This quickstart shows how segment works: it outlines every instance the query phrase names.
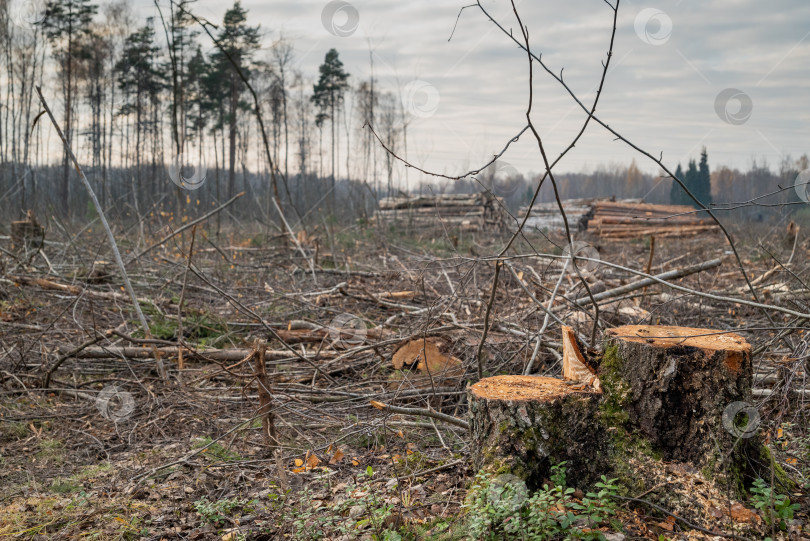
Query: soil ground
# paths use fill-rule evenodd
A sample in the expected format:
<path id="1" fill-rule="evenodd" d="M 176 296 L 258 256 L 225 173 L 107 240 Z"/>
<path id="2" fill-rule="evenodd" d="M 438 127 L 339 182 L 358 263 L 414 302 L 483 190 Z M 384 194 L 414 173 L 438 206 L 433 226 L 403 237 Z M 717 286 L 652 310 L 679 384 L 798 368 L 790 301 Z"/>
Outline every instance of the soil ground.
<path id="1" fill-rule="evenodd" d="M 106 358 L 79 358 L 64 354 L 114 328 L 118 330 L 89 347 L 147 346 L 126 296 L 98 232 L 86 231 L 71 239 L 56 239 L 28 264 L 0 253 L 0 539 L 384 539 L 386 529 L 410 539 L 463 539 L 466 535 L 464 498 L 475 473 L 468 468 L 470 439 L 465 429 L 427 417 L 387 413 L 369 406 L 370 399 L 409 408 L 428 408 L 465 419 L 467 385 L 477 379 L 477 359 L 494 273 L 492 260 L 507 239 L 477 235 L 386 233 L 360 226 L 335 230 L 302 246 L 318 265 L 314 270 L 293 246 L 264 234 L 197 232 L 191 270 L 187 271 L 191 234 L 176 237 L 127 266 L 158 347 L 177 343 L 178 313 L 183 312 L 183 338 L 195 348 L 250 348 L 262 338 L 274 352 L 285 348 L 269 331 L 324 331 L 318 339 L 286 340 L 296 353 L 267 360 L 280 453 L 272 454 L 263 438 L 252 362 L 217 362 L 187 353 L 180 371 L 176 355 L 165 358 L 169 378 L 161 379 L 151 358 L 122 358 L 112 350 Z M 795 539 L 808 534 L 808 471 L 807 407 L 791 389 L 806 372 L 806 337 L 801 323 L 786 315 L 728 303 L 652 286 L 602 308 L 601 329 L 623 324 L 651 323 L 734 330 L 754 345 L 758 373 L 770 376 L 772 395 L 760 404 L 761 426 L 779 464 L 800 484 L 790 498 L 802 506 L 790 524 Z M 545 319 L 516 277 L 544 304 L 561 270 L 533 253 L 562 254 L 561 239 L 535 235 L 518 241 L 509 253 L 515 276 L 503 268 L 490 315 L 491 327 L 482 351 L 484 375 L 519 374 L 534 352 L 534 335 Z M 784 265 L 792 251 L 773 230 L 740 228 L 738 246 L 751 281 L 773 272 L 756 285 L 762 301 L 807 313 L 807 299 L 799 280 L 807 275 L 808 243 L 799 243 L 790 265 Z M 652 274 L 720 257 L 722 266 L 676 282 L 696 290 L 749 299 L 742 273 L 719 234 L 687 239 L 657 239 Z M 427 336 L 440 340 L 443 351 L 462 361 L 463 371 L 451 378 L 427 378 L 416 368 L 396 370 L 390 361 L 398 343 Z M 648 507 L 620 506 L 626 539 L 711 538 Z M 651 252 L 647 238 L 613 243 L 582 236 L 604 261 L 643 271 Z M 559 376 L 559 327 L 551 326 L 534 366 L 536 374 Z M 772 533 L 748 502 L 741 503 L 751 513 L 717 517 L 714 532 L 732 532 L 736 520 L 764 536 Z M 601 266 L 587 277 L 594 290 L 611 288 L 635 279 L 625 270 Z M 589 339 L 592 319 L 563 303 L 559 315 Z M 585 294 L 574 273 L 563 278 L 560 292 L 570 299 Z M 80 288 L 78 293 L 25 280 L 33 277 Z M 150 243 L 121 240 L 123 250 L 133 254 Z M 360 318 L 354 333 L 328 332 Z M 45 373 L 64 356 L 62 361 L 44 388 Z"/>

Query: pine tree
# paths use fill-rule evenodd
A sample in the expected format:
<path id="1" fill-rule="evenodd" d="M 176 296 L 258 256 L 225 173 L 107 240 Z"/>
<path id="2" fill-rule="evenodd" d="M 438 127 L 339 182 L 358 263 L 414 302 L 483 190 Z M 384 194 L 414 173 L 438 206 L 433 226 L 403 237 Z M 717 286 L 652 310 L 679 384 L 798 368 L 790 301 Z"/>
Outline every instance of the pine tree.
<path id="1" fill-rule="evenodd" d="M 343 64 L 339 58 L 338 52 L 333 48 L 327 52 L 324 62 L 319 68 L 320 74 L 318 83 L 314 85 L 311 100 L 317 105 L 319 112 L 316 121 L 322 123 L 324 119 L 329 118 L 331 127 L 332 162 L 331 169 L 331 195 L 332 208 L 334 212 L 335 164 L 335 146 L 336 142 L 335 131 L 336 118 L 335 112 L 342 102 L 348 85 L 347 80 L 350 75 L 343 70 Z"/>
<path id="2" fill-rule="evenodd" d="M 125 98 L 119 113 L 123 115 L 135 115 L 135 147 L 136 175 L 139 191 L 142 191 L 140 163 L 144 154 L 142 147 L 145 134 L 151 129 L 153 135 L 157 135 L 157 110 L 160 106 L 160 93 L 165 87 L 163 73 L 158 62 L 159 48 L 155 44 L 155 32 L 149 19 L 147 24 L 129 35 L 126 39 L 122 56 L 115 66 L 115 70 L 118 75 L 118 85 Z M 153 164 L 156 157 L 153 152 L 152 158 Z"/>
<path id="3" fill-rule="evenodd" d="M 685 201 L 688 197 L 679 183 L 673 179 L 671 183 L 670 196 L 670 202 L 674 205 L 681 205 L 686 204 Z M 684 175 L 680 163 L 679 163 L 675 172 L 675 177 L 684 182 Z"/>
<path id="4" fill-rule="evenodd" d="M 72 111 L 75 100 L 74 94 L 76 83 L 77 62 L 88 55 L 84 41 L 91 31 L 90 25 L 98 7 L 89 0 L 49 0 L 45 6 L 44 17 L 40 23 L 50 43 L 63 75 L 63 89 L 65 106 L 63 131 L 68 145 L 72 143 L 72 128 L 73 120 Z M 58 198 L 65 203 L 65 214 L 69 216 L 69 179 L 70 165 L 68 152 L 65 148 L 63 156 L 63 176 Z"/>
<path id="5" fill-rule="evenodd" d="M 198 56 L 200 47 L 196 43 L 196 39 L 200 32 L 196 28 L 196 24 L 190 14 L 190 4 L 198 0 L 178 0 L 170 4 L 170 18 L 168 22 L 168 28 L 163 30 L 169 34 L 170 41 L 168 47 L 169 66 L 172 76 L 172 128 L 175 152 L 180 153 L 185 151 L 185 142 L 187 137 L 194 132 L 195 119 L 188 120 L 186 103 L 185 89 L 199 81 L 194 78 L 196 74 L 191 73 L 192 65 L 195 60 L 195 49 Z"/>
<path id="6" fill-rule="evenodd" d="M 704 205 L 708 207 L 712 204 L 711 187 L 711 177 L 708 164 L 707 151 L 705 147 L 703 147 L 701 154 L 699 166 L 694 188 L 693 193 L 698 200 Z M 694 205 L 698 208 L 700 206 Z"/>
<path id="7" fill-rule="evenodd" d="M 248 108 L 240 99 L 246 87 L 234 65 L 238 66 L 242 74 L 247 78 L 251 77 L 252 57 L 261 45 L 259 26 L 247 26 L 247 12 L 238 0 L 225 14 L 222 27 L 217 38 L 227 56 L 219 49 L 211 55 L 212 68 L 208 82 L 209 89 L 214 92 L 210 97 L 219 103 L 227 106 L 227 112 L 222 110 L 220 121 L 226 121 L 228 126 L 229 155 L 228 197 L 235 196 L 235 180 L 237 117 L 238 110 Z"/>
<path id="8" fill-rule="evenodd" d="M 685 175 L 684 182 L 686 187 L 692 195 L 695 195 L 695 191 L 700 182 L 699 173 L 696 162 L 694 160 L 690 160 Z M 687 193 L 682 191 L 683 195 L 683 204 L 686 205 L 697 206 L 692 199 Z"/>

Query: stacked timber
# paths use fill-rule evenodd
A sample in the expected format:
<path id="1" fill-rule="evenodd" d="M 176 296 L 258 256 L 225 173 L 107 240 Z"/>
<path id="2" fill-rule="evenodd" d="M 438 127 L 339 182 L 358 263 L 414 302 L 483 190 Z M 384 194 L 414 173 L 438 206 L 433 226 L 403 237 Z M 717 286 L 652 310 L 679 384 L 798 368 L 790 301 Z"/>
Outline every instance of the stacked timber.
<path id="1" fill-rule="evenodd" d="M 564 223 L 557 201 L 543 203 L 536 203 L 531 209 L 531 213 L 526 223 L 526 228 L 545 232 L 556 231 L 565 231 Z M 590 213 L 594 199 L 570 199 L 561 201 L 569 226 L 570 230 L 583 230 L 586 225 L 585 217 Z M 520 209 L 520 215 L 524 217 L 529 210 L 528 206 Z"/>
<path id="2" fill-rule="evenodd" d="M 615 239 L 636 238 L 651 235 L 658 237 L 686 237 L 719 230 L 718 226 L 702 211 L 697 211 L 692 206 L 659 205 L 625 201 L 613 201 L 601 200 L 593 203 L 591 212 L 587 216 L 587 231 L 605 238 Z"/>
<path id="3" fill-rule="evenodd" d="M 507 228 L 509 215 L 504 206 L 502 199 L 486 192 L 471 194 L 449 194 L 389 197 L 380 200 L 376 220 L 385 224 L 396 224 L 415 229 L 429 229 L 445 227 L 454 228 L 463 231 L 485 231 L 502 232 Z"/>

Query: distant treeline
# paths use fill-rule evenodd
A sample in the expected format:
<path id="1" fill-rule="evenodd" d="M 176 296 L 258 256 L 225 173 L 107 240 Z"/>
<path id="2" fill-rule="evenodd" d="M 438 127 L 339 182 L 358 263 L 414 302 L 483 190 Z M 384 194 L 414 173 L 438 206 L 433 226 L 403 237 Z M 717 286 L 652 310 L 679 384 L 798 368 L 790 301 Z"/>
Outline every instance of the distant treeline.
<path id="1" fill-rule="evenodd" d="M 810 169 L 808 155 L 795 159 L 786 156 L 774 171 L 767 163 L 753 160 L 749 170 L 743 171 L 722 166 L 709 172 L 709 198 L 691 185 L 690 190 L 704 203 L 718 209 L 724 209 L 719 215 L 740 219 L 765 220 L 772 216 L 788 213 L 810 220 L 810 205 L 801 200 L 794 186 L 800 173 Z M 560 197 L 564 199 L 593 198 L 642 199 L 647 202 L 658 204 L 692 204 L 683 191 L 670 177 L 663 173 L 657 176 L 642 173 L 634 161 L 627 166 L 617 165 L 601 166 L 591 173 L 572 173 L 558 172 L 555 176 Z M 488 187 L 505 199 L 510 210 L 515 211 L 529 203 L 542 175 L 529 179 L 521 175 L 511 181 L 498 180 L 499 173 L 492 168 L 478 176 L 478 180 L 464 179 L 447 185 L 444 189 L 447 193 L 468 193 Z M 546 178 L 537 199 L 538 203 L 555 201 L 552 184 Z M 425 183 L 421 190 L 441 190 L 441 184 Z M 689 168 L 680 179 L 686 182 Z M 683 171 L 679 164 L 675 175 Z M 700 168 L 696 165 L 698 176 Z"/>

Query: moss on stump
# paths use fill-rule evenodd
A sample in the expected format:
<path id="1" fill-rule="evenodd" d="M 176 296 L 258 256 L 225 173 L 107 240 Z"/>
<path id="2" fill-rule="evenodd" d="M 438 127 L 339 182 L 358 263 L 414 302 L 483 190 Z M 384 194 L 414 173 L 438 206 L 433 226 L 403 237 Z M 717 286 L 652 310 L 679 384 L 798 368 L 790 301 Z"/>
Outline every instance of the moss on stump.
<path id="1" fill-rule="evenodd" d="M 511 473 L 525 479 L 530 489 L 538 488 L 550 475 L 550 466 L 567 460 L 569 479 L 584 487 L 599 479 L 608 467 L 605 432 L 596 429 L 600 394 L 581 385 L 573 385 L 558 379 L 532 376 L 496 376 L 483 379 L 469 389 L 473 464 L 476 469 L 485 469 L 495 473 Z"/>

